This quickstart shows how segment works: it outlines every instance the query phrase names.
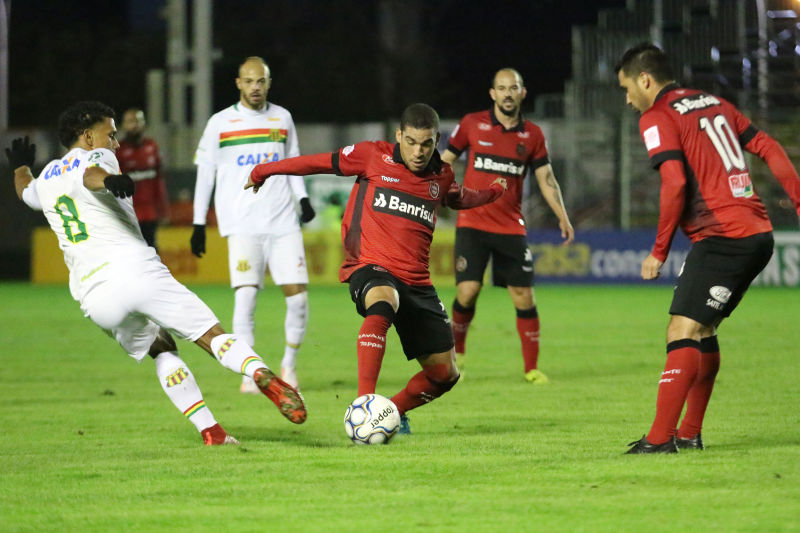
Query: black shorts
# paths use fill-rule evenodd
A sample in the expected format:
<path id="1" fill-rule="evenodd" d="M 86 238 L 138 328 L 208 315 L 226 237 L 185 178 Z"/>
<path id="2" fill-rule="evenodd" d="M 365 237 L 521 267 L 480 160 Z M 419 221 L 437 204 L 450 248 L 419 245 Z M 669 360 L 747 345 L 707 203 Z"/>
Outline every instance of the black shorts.
<path id="1" fill-rule="evenodd" d="M 374 265 L 369 265 L 354 271 L 349 280 L 350 294 L 359 314 L 365 317 L 364 297 L 370 288 L 377 286 L 390 286 L 395 288 L 399 295 L 399 307 L 393 323 L 398 335 L 408 361 L 420 357 L 449 351 L 454 345 L 454 339 L 449 318 L 433 286 L 413 286 L 405 284 L 393 276 L 384 268 Z"/>
<path id="2" fill-rule="evenodd" d="M 495 286 L 529 287 L 534 284 L 533 258 L 526 236 L 491 233 L 470 228 L 457 228 L 454 251 L 454 261 L 456 284 L 465 281 L 475 281 L 482 282 L 490 256 L 492 260 L 492 281 Z"/>
<path id="3" fill-rule="evenodd" d="M 772 233 L 767 232 L 740 239 L 717 237 L 710 237 L 693 244 L 688 254 L 677 283 L 669 313 L 673 315 L 685 316 L 707 326 L 715 325 L 724 318 L 728 317 L 737 306 L 754 278 L 762 271 L 772 256 L 774 244 Z"/>

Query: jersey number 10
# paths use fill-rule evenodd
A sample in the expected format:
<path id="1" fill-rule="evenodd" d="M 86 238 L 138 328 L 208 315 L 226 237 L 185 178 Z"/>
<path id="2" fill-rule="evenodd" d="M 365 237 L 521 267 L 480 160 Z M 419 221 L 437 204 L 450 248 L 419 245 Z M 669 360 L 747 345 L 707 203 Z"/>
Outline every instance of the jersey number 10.
<path id="1" fill-rule="evenodd" d="M 730 173 L 734 168 L 743 171 L 747 169 L 743 153 L 737 138 L 724 115 L 718 114 L 713 117 L 713 122 L 707 117 L 701 117 L 699 120 L 700 129 L 705 131 L 718 153 L 728 173 Z"/>

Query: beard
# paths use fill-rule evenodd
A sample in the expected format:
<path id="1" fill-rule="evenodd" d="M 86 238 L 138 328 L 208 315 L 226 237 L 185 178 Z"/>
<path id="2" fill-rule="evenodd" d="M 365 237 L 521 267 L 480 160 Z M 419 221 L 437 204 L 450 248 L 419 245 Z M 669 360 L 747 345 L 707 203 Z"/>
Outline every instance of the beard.
<path id="1" fill-rule="evenodd" d="M 515 105 L 510 109 L 506 109 L 501 105 L 497 106 L 500 111 L 500 112 L 509 117 L 513 117 L 517 115 L 519 111 L 519 106 Z"/>

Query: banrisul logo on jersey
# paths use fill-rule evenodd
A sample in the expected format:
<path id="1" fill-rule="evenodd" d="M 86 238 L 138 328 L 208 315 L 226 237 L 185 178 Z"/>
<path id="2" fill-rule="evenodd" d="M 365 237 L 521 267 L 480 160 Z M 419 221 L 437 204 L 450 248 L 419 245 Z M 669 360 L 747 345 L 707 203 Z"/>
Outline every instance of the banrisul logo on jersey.
<path id="1" fill-rule="evenodd" d="M 688 113 L 692 111 L 704 109 L 712 106 L 716 106 L 722 103 L 714 96 L 702 93 L 699 93 L 694 95 L 686 97 L 670 102 L 670 105 L 681 115 Z"/>
<path id="2" fill-rule="evenodd" d="M 524 163 L 518 160 L 489 154 L 476 153 L 473 163 L 473 167 L 477 170 L 484 172 L 510 177 L 514 177 L 518 178 L 523 176 L 526 168 Z"/>
<path id="3" fill-rule="evenodd" d="M 374 211 L 380 212 L 402 217 L 422 224 L 433 230 L 435 223 L 435 217 L 434 212 L 435 203 L 419 198 L 415 196 L 390 189 L 382 188 L 376 188 L 373 199 L 372 207 Z"/>

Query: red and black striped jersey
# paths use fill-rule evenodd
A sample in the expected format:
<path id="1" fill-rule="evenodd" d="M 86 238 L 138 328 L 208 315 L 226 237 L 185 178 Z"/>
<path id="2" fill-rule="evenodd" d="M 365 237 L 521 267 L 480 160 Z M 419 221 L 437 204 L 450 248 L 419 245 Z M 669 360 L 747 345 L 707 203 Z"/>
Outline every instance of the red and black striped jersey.
<path id="1" fill-rule="evenodd" d="M 521 209 L 523 182 L 527 174 L 550 162 L 543 133 L 537 125 L 521 117 L 517 127 L 507 130 L 496 118 L 492 109 L 465 115 L 452 133 L 449 141 L 448 150 L 458 155 L 469 149 L 464 181 L 464 186 L 474 189 L 486 189 L 498 175 L 508 179 L 508 191 L 494 203 L 458 212 L 457 227 L 466 227 L 494 233 L 526 235 L 526 225 Z"/>
<path id="2" fill-rule="evenodd" d="M 679 191 L 682 184 L 667 183 L 671 178 L 662 173 L 662 210 L 659 223 L 659 233 L 653 255 L 660 259 L 666 257 L 675 228 L 679 225 L 693 243 L 711 236 L 742 238 L 772 229 L 765 207 L 753 187 L 743 148 L 757 154 L 756 142 L 748 145 L 760 133 L 749 120 L 725 99 L 697 90 L 668 85 L 659 94 L 653 106 L 642 114 L 639 124 L 641 136 L 646 146 L 653 168 L 659 168 L 665 161 L 676 160 L 682 164 L 686 180 L 683 186 L 683 198 L 664 198 L 668 190 Z M 669 210 L 669 204 L 683 200 L 683 210 Z"/>
<path id="3" fill-rule="evenodd" d="M 340 281 L 347 281 L 355 270 L 369 264 L 375 264 L 385 268 L 395 277 L 410 285 L 431 285 L 429 270 L 429 255 L 433 232 L 436 222 L 436 206 L 443 204 L 454 177 L 451 166 L 442 162 L 436 151 L 423 175 L 412 173 L 403 162 L 398 145 L 383 141 L 363 142 L 345 147 L 332 154 L 332 167 L 338 175 L 358 175 L 348 200 L 341 228 L 346 255 L 339 273 Z"/>
<path id="4" fill-rule="evenodd" d="M 137 183 L 133 200 L 134 207 L 138 221 L 153 221 L 168 215 L 169 209 L 166 189 L 161 170 L 161 159 L 157 143 L 149 138 L 144 138 L 141 143 L 137 145 L 124 140 L 120 141 L 120 145 L 116 153 L 121 172 L 126 173 Z"/>

